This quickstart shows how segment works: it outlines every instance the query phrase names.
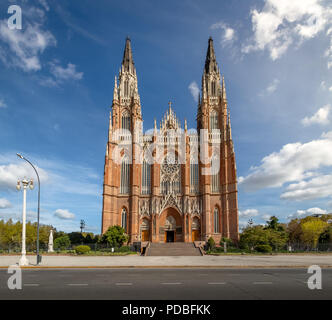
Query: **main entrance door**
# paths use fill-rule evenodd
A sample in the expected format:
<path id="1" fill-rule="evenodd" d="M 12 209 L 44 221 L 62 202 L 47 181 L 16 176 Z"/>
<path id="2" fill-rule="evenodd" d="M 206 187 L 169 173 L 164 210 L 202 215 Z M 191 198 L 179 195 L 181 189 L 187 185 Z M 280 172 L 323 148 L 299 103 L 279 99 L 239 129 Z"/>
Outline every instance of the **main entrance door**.
<path id="1" fill-rule="evenodd" d="M 199 237 L 199 232 L 200 234 L 199 230 L 192 230 L 192 241 L 199 241 L 200 240 Z"/>
<path id="2" fill-rule="evenodd" d="M 149 230 L 142 230 L 142 241 L 149 241 Z"/>
<path id="3" fill-rule="evenodd" d="M 165 242 L 175 242 L 175 231 L 165 231 Z"/>

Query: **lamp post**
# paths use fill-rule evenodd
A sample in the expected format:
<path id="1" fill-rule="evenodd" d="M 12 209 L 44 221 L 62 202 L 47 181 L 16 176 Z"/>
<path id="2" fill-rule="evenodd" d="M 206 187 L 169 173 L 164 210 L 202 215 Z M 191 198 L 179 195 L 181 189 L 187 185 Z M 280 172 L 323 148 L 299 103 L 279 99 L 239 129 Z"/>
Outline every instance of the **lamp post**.
<path id="1" fill-rule="evenodd" d="M 28 181 L 24 178 L 22 181 L 18 180 L 16 188 L 18 189 L 16 190 L 21 190 L 21 183 L 23 186 L 23 202 L 22 223 L 22 246 L 21 257 L 19 261 L 19 265 L 22 266 L 26 266 L 30 263 L 26 257 L 26 191 L 28 187 L 32 190 L 34 186 L 33 184 L 33 180 Z"/>
<path id="2" fill-rule="evenodd" d="M 40 217 L 40 179 L 37 171 L 33 164 L 27 159 L 23 156 L 21 154 L 17 153 L 17 156 L 30 164 L 34 170 L 37 176 L 38 184 L 38 202 L 37 221 L 37 245 L 36 243 L 37 251 L 37 266 L 41 261 L 41 257 L 39 254 L 39 229 L 40 223 L 39 225 Z"/>

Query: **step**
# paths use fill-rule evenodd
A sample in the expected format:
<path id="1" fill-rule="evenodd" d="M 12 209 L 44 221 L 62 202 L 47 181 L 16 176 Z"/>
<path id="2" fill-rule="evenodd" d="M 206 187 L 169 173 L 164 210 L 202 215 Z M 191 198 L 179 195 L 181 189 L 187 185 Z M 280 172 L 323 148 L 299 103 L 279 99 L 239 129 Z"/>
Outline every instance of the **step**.
<path id="1" fill-rule="evenodd" d="M 146 256 L 201 256 L 201 253 L 199 249 L 195 247 L 193 243 L 186 243 L 177 242 L 173 243 L 150 243 Z"/>

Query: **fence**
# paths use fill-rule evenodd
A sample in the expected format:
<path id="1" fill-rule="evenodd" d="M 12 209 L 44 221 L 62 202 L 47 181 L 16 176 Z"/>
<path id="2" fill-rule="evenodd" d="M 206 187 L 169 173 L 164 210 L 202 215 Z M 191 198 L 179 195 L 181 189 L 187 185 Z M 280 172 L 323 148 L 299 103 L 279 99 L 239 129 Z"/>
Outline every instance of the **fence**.
<path id="1" fill-rule="evenodd" d="M 130 251 L 139 252 L 141 248 L 139 244 L 135 243 L 129 246 L 117 247 L 112 248 L 108 243 L 79 243 L 75 244 L 71 244 L 70 246 L 61 248 L 54 248 L 54 252 L 69 251 L 74 251 L 76 246 L 82 245 L 86 245 L 90 247 L 91 251 L 110 252 L 121 252 Z M 21 245 L 15 244 L 0 244 L 0 253 L 7 253 L 11 254 L 16 253 L 21 253 Z M 26 253 L 36 253 L 36 243 L 33 244 L 26 244 Z M 39 249 L 41 253 L 48 252 L 48 245 L 46 244 L 40 243 Z"/>

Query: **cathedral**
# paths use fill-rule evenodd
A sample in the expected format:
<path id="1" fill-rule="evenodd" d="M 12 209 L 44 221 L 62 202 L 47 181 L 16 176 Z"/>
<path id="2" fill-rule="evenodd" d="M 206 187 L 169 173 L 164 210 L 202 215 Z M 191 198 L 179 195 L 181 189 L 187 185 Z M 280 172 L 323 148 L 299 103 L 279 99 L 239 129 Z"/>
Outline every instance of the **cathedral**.
<path id="1" fill-rule="evenodd" d="M 104 172 L 102 222 L 102 234 L 112 225 L 121 225 L 129 236 L 130 242 L 184 242 L 207 241 L 211 236 L 218 244 L 223 236 L 238 242 L 238 210 L 236 164 L 226 92 L 225 81 L 220 72 L 216 58 L 212 38 L 209 39 L 196 115 L 197 129 L 188 130 L 186 120 L 182 128 L 170 101 L 166 112 L 158 127 L 155 119 L 154 128 L 143 133 L 142 109 L 138 89 L 138 80 L 130 41 L 127 37 L 119 75 L 115 79 L 112 105 L 109 120 L 109 131 L 106 149 Z"/>

